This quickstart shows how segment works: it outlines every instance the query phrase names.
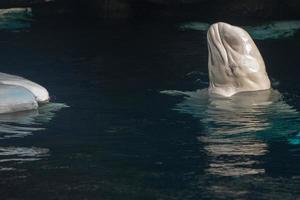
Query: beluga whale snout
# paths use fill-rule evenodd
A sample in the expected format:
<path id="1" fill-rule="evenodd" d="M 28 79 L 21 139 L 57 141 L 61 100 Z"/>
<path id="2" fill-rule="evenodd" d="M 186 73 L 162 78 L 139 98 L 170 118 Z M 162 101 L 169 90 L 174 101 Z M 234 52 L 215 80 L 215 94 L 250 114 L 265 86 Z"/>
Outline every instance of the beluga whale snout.
<path id="1" fill-rule="evenodd" d="M 240 92 L 264 90 L 270 89 L 271 86 L 269 78 L 267 74 L 264 61 L 257 47 L 249 34 L 242 28 L 225 23 L 220 22 L 211 25 L 207 33 L 208 50 L 209 54 L 208 61 L 209 81 L 210 79 L 209 90 L 210 93 L 228 97 Z"/>

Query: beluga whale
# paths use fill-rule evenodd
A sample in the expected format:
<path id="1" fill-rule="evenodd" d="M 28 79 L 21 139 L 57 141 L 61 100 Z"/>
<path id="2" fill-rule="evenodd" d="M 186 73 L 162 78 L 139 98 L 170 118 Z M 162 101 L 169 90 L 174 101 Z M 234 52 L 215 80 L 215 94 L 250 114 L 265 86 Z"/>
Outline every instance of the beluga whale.
<path id="1" fill-rule="evenodd" d="M 6 113 L 10 113 L 37 109 L 40 105 L 48 102 L 50 98 L 49 99 L 49 94 L 47 90 L 42 86 L 36 83 L 22 77 L 8 74 L 4 73 L 0 73 L 0 114 Z"/>
<path id="2" fill-rule="evenodd" d="M 240 168 L 242 160 L 234 158 L 237 154 L 244 158 L 247 155 L 255 156 L 264 154 L 267 144 L 263 142 L 267 140 L 279 139 L 283 141 L 287 140 L 289 144 L 300 144 L 300 127 L 297 121 L 300 117 L 299 113 L 296 109 L 285 102 L 285 98 L 276 88 L 280 83 L 274 83 L 275 89 L 271 88 L 271 84 L 266 69 L 263 59 L 258 49 L 248 33 L 244 29 L 222 22 L 211 25 L 207 33 L 208 49 L 208 82 L 207 76 L 204 72 L 198 71 L 197 78 L 202 79 L 200 85 L 197 81 L 197 85 L 203 87 L 193 91 L 167 90 L 160 91 L 161 94 L 176 96 L 182 100 L 171 109 L 181 113 L 188 114 L 200 120 L 203 134 L 199 138 L 202 144 L 207 144 L 207 151 L 216 158 L 212 167 L 209 171 L 214 174 L 251 173 L 262 173 L 264 170 L 252 170 L 250 159 L 245 158 L 245 165 L 249 165 L 249 170 L 243 171 L 246 167 Z M 293 99 L 295 95 L 286 93 L 285 94 L 289 99 Z M 229 162 L 228 157 L 226 157 L 232 153 L 233 160 Z M 226 155 L 223 163 L 220 155 Z M 240 171 L 233 170 L 233 168 L 239 167 Z"/>
<path id="3" fill-rule="evenodd" d="M 211 25 L 207 32 L 208 52 L 209 55 L 208 60 L 209 84 L 209 88 L 208 90 L 210 94 L 228 97 L 235 95 L 236 93 L 245 92 L 265 90 L 270 89 L 271 85 L 266 69 L 264 61 L 257 47 L 249 34 L 242 28 L 222 22 L 219 22 Z"/>
<path id="4" fill-rule="evenodd" d="M 208 82 L 201 82 L 201 88 L 194 91 L 165 90 L 160 93 L 174 96 L 178 96 L 178 103 L 171 109 L 182 114 L 187 114 L 196 119 L 191 122 L 194 125 L 199 123 L 199 130 L 197 127 L 189 136 L 196 137 L 202 146 L 207 157 L 208 163 L 204 173 L 218 177 L 229 177 L 259 174 L 263 174 L 267 171 L 260 163 L 262 159 L 268 152 L 270 148 L 269 144 L 275 141 L 285 144 L 296 145 L 300 145 L 300 127 L 299 125 L 300 115 L 296 108 L 286 103 L 285 99 L 281 93 L 275 89 L 272 89 L 263 59 L 255 44 L 247 32 L 241 28 L 221 22 L 211 25 L 208 31 L 207 36 L 209 57 L 208 58 Z M 196 76 L 203 80 L 207 79 L 206 73 L 198 73 Z M 289 99 L 297 100 L 294 94 L 285 93 Z M 182 120 L 186 122 L 189 128 L 190 118 L 183 117 Z M 200 86 L 199 81 L 196 86 Z M 186 131 L 185 126 L 182 131 Z M 201 148 L 201 156 L 203 152 Z"/>

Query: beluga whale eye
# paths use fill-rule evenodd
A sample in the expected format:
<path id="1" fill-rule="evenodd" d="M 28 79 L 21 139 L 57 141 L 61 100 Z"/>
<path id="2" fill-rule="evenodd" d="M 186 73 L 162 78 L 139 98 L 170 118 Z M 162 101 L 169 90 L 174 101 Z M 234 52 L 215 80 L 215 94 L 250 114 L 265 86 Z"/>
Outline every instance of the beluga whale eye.
<path id="1" fill-rule="evenodd" d="M 208 67 L 210 82 L 209 90 L 211 94 L 215 94 L 228 97 L 240 92 L 263 90 L 270 89 L 270 81 L 268 77 L 263 59 L 258 49 L 249 34 L 244 29 L 222 22 L 211 25 L 207 34 L 208 50 L 209 54 Z"/>

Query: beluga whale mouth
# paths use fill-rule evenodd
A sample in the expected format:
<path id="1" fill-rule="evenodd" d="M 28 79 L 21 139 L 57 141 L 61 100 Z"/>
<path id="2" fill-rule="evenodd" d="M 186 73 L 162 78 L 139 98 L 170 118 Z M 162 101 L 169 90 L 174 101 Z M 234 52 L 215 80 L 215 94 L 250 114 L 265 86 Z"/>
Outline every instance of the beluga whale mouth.
<path id="1" fill-rule="evenodd" d="M 209 93 L 229 97 L 240 92 L 266 90 L 270 88 L 270 81 L 266 71 L 264 61 L 258 49 L 249 34 L 242 28 L 225 23 L 221 22 L 211 25 L 207 33 L 208 49 L 209 54 L 208 63 L 208 67 L 210 83 L 209 88 Z"/>

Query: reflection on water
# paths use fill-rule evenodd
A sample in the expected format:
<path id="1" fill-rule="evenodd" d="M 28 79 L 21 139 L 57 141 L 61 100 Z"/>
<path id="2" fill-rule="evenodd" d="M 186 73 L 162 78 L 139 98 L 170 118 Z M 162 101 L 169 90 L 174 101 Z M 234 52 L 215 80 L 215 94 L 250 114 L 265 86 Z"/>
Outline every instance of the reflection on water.
<path id="1" fill-rule="evenodd" d="M 277 39 L 289 37 L 293 36 L 300 28 L 300 21 L 275 21 L 266 24 L 255 26 L 243 26 L 244 30 L 245 28 L 253 38 L 258 40 L 273 39 Z M 181 25 L 180 28 L 182 30 L 190 30 L 203 31 L 207 31 L 210 25 L 211 24 L 199 22 L 189 22 L 191 23 L 186 23 Z"/>
<path id="2" fill-rule="evenodd" d="M 56 111 L 68 106 L 64 104 L 56 103 L 50 103 L 40 107 L 38 110 L 34 110 L 30 111 L 5 114 L 0 114 L 0 139 L 6 139 L 11 138 L 24 137 L 30 135 L 35 131 L 43 130 L 44 129 L 43 125 L 51 120 L 55 115 Z M 23 147 L 10 146 L 6 147 L 0 147 L 0 171 L 16 170 L 14 166 L 19 163 L 39 160 L 49 154 L 49 149 L 45 148 L 33 147 Z"/>
<path id="3" fill-rule="evenodd" d="M 31 26 L 32 16 L 32 12 L 31 8 L 11 8 L 9 9 L 0 9 L 0 31 L 1 29 L 10 30 L 14 30 L 30 28 Z"/>
<path id="4" fill-rule="evenodd" d="M 207 172 L 211 174 L 223 176 L 236 176 L 265 173 L 264 169 L 260 167 L 260 158 L 268 152 L 268 145 L 265 141 L 272 140 L 283 140 L 288 141 L 297 139 L 298 137 L 294 132 L 298 132 L 299 128 L 298 124 L 299 118 L 298 112 L 284 102 L 280 93 L 274 90 L 270 90 L 255 92 L 246 92 L 237 94 L 229 98 L 216 97 L 209 97 L 207 89 L 194 92 L 163 91 L 162 93 L 173 94 L 181 94 L 185 95 L 184 101 L 178 104 L 175 109 L 180 112 L 190 114 L 201 121 L 205 128 L 206 133 L 197 139 L 204 144 L 204 147 L 210 159 L 210 163 Z"/>
<path id="5" fill-rule="evenodd" d="M 49 122 L 55 115 L 56 111 L 57 111 L 65 107 L 68 107 L 64 104 L 56 103 L 50 103 L 40 107 L 38 110 L 27 111 L 25 112 L 20 112 L 5 114 L 1 114 L 0 117 L 0 139 L 3 139 L 15 137 L 24 137 L 28 135 L 31 135 L 33 131 L 43 130 L 43 124 Z"/>
<path id="6" fill-rule="evenodd" d="M 25 147 L 0 147 L 0 171 L 4 171 L 13 170 L 16 168 L 10 166 L 14 166 L 19 163 L 22 163 L 30 161 L 36 161 L 46 156 L 48 156 L 49 150 L 50 149 L 45 148 L 41 148 L 33 147 L 29 148 Z M 8 164 L 10 167 L 7 166 Z M 3 165 L 4 165 L 6 166 L 2 166 Z"/>

